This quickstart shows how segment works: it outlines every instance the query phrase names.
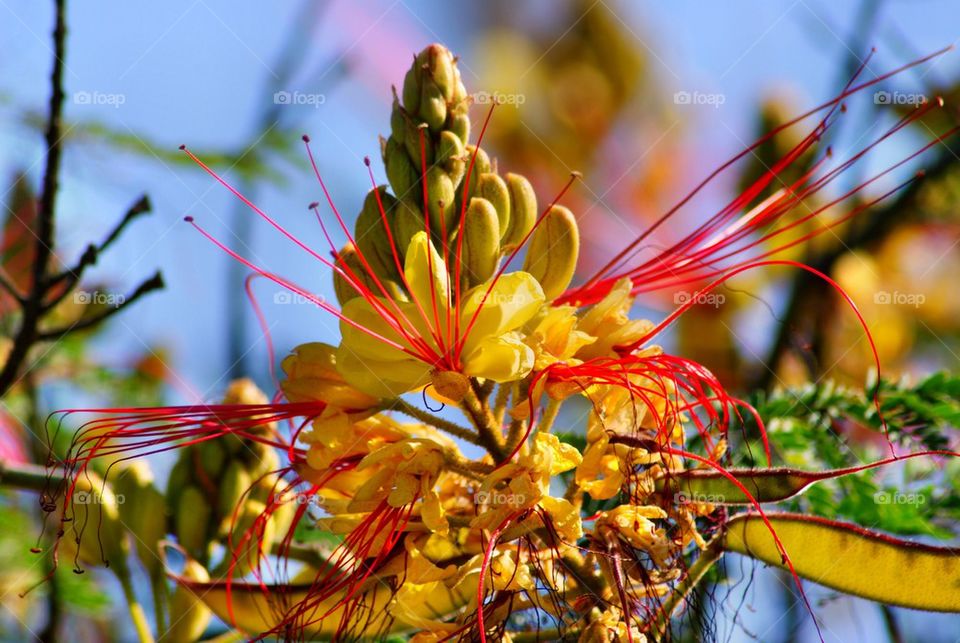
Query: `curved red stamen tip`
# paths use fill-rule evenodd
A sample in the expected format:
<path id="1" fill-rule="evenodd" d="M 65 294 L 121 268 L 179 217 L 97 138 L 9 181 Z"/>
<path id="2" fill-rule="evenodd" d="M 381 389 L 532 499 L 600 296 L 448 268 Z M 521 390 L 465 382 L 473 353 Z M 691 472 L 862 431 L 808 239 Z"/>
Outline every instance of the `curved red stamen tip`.
<path id="1" fill-rule="evenodd" d="M 308 208 L 309 210 L 313 210 L 319 207 L 319 202 L 316 201 L 309 203 Z"/>
<path id="2" fill-rule="evenodd" d="M 181 144 L 178 148 L 179 150 L 184 151 L 186 150 L 186 146 L 185 144 Z"/>
<path id="3" fill-rule="evenodd" d="M 188 215 L 183 217 L 183 220 L 188 223 L 192 223 L 194 222 L 194 218 L 192 215 Z"/>
<path id="4" fill-rule="evenodd" d="M 311 140 L 309 135 L 307 134 L 303 134 L 302 137 L 301 137 L 304 142 L 309 143 Z"/>

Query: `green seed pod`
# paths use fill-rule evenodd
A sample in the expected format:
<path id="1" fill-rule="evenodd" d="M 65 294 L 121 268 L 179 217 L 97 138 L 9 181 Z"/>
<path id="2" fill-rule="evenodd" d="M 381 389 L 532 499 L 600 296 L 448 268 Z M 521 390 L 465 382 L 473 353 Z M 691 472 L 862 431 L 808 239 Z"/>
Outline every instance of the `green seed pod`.
<path id="1" fill-rule="evenodd" d="M 416 233 L 425 229 L 424 213 L 408 199 L 403 199 L 398 202 L 392 214 L 391 225 L 395 243 L 401 258 L 405 257 L 407 249 L 413 237 Z"/>
<path id="2" fill-rule="evenodd" d="M 499 227 L 501 234 L 508 229 L 510 222 L 510 195 L 506 182 L 497 174 L 491 172 L 480 175 L 477 186 L 476 193 L 491 203 L 495 209 L 498 217 Z"/>
<path id="3" fill-rule="evenodd" d="M 546 300 L 551 301 L 560 295 L 567 287 L 572 279 L 576 266 L 579 249 L 579 234 L 576 219 L 570 210 L 562 206 L 553 206 L 532 235 L 527 252 L 524 269 L 539 281 L 543 289 Z"/>
<path id="4" fill-rule="evenodd" d="M 497 211 L 490 202 L 482 198 L 472 198 L 469 204 L 462 231 L 463 237 L 462 265 L 463 269 L 462 278 L 468 288 L 485 282 L 492 277 L 498 265 L 500 254 L 500 234 Z"/>
<path id="5" fill-rule="evenodd" d="M 209 527 L 212 515 L 212 508 L 208 502 L 207 495 L 195 486 L 187 486 L 182 492 L 175 510 L 174 521 L 176 535 L 181 546 L 193 557 L 204 561 L 207 557 L 207 549 L 209 537 Z"/>
<path id="6" fill-rule="evenodd" d="M 511 250 L 520 244 L 535 224 L 538 214 L 536 196 L 532 186 L 526 178 L 521 175 L 508 173 L 505 177 L 510 199 L 510 218 L 509 225 L 506 231 L 502 231 L 502 245 L 505 252 Z"/>
<path id="7" fill-rule="evenodd" d="M 458 223 L 454 210 L 456 195 L 452 179 L 440 167 L 434 167 L 427 171 L 427 190 L 428 208 L 430 217 L 431 231 L 438 238 L 454 229 Z"/>
<path id="8" fill-rule="evenodd" d="M 222 518 L 232 516 L 237 507 L 247 496 L 253 482 L 251 475 L 240 461 L 234 460 L 228 466 L 219 482 L 218 489 L 218 516 Z"/>
<path id="9" fill-rule="evenodd" d="M 395 138 L 391 137 L 386 143 L 384 149 L 384 161 L 388 180 L 395 194 L 401 197 L 413 193 L 419 181 L 420 173 L 414 166 L 407 153 L 403 144 L 399 143 Z"/>
<path id="10" fill-rule="evenodd" d="M 381 212 L 381 204 L 385 212 L 389 212 L 397 200 L 387 192 L 386 186 L 379 186 L 374 190 L 370 190 L 365 198 L 363 207 L 356 221 L 354 237 L 358 252 L 362 255 L 361 261 L 365 261 L 380 280 L 396 280 L 398 276 L 389 236 L 384 225 L 384 216 Z"/>
<path id="11" fill-rule="evenodd" d="M 169 607 L 171 618 L 170 628 L 159 636 L 159 643 L 178 643 L 199 641 L 211 620 L 212 611 L 194 593 L 182 585 L 178 585 L 171 598 Z M 207 583 L 211 580 L 209 574 L 205 568 L 194 560 L 187 560 L 182 575 L 183 580 L 201 583 Z"/>

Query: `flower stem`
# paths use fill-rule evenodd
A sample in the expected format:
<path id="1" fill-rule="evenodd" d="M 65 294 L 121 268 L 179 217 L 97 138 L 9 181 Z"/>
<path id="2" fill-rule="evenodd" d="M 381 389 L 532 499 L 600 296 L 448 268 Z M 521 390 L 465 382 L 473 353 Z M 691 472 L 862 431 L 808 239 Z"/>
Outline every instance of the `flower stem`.
<path id="1" fill-rule="evenodd" d="M 130 578 L 129 573 L 117 570 L 117 576 L 120 581 L 126 601 L 128 605 L 128 610 L 140 643 L 154 643 L 155 640 L 148 624 L 144 609 L 136 597 Z"/>
<path id="2" fill-rule="evenodd" d="M 479 446 L 485 446 L 481 441 L 478 435 L 474 432 L 453 422 L 437 417 L 410 404 L 404 400 L 397 398 L 388 408 L 402 413 L 466 441 Z"/>

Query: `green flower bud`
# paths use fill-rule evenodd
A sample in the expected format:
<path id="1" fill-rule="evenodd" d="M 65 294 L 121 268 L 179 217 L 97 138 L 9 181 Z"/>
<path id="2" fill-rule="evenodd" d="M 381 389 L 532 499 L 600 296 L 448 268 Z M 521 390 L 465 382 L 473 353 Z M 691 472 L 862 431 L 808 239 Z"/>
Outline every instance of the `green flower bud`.
<path id="1" fill-rule="evenodd" d="M 419 181 L 420 173 L 414 166 L 406 152 L 404 145 L 392 137 L 386 141 L 383 155 L 387 178 L 395 194 L 402 198 L 413 193 Z"/>
<path id="2" fill-rule="evenodd" d="M 420 77 L 422 72 L 415 59 L 413 65 L 407 72 L 405 76 L 402 88 L 402 92 L 403 106 L 409 113 L 414 114 L 419 110 L 421 91 Z"/>
<path id="3" fill-rule="evenodd" d="M 463 273 L 462 277 L 468 288 L 485 282 L 492 277 L 498 265 L 500 254 L 500 233 L 497 213 L 493 205 L 485 199 L 477 197 L 470 200 L 462 230 L 463 240 L 462 261 Z"/>
<path id="4" fill-rule="evenodd" d="M 448 130 L 441 132 L 437 153 L 437 160 L 449 175 L 455 188 L 460 185 L 465 172 L 466 164 L 464 159 L 465 149 L 463 144 L 456 134 Z"/>
<path id="5" fill-rule="evenodd" d="M 460 139 L 453 132 L 445 130 L 440 134 L 436 157 L 436 162 L 442 164 L 448 163 L 452 159 L 463 160 L 460 158 L 464 153 L 464 146 Z"/>
<path id="6" fill-rule="evenodd" d="M 447 48 L 439 44 L 430 44 L 417 56 L 415 64 L 420 66 L 424 73 L 421 77 L 425 82 L 428 78 L 440 91 L 440 95 L 445 102 L 451 101 L 454 97 L 455 85 L 459 79 L 456 72 L 453 56 Z"/>
<path id="7" fill-rule="evenodd" d="M 111 487 L 105 484 L 102 478 L 92 471 L 87 470 L 77 477 L 70 502 L 68 515 L 72 519 L 65 526 L 65 531 L 61 542 L 61 557 L 71 561 L 76 560 L 89 565 L 109 564 L 119 576 L 126 570 L 127 543 L 126 532 L 119 513 L 119 505 L 126 501 L 126 497 L 117 497 Z"/>
<path id="8" fill-rule="evenodd" d="M 483 174 L 490 173 L 492 170 L 491 162 L 488 154 L 482 148 L 478 149 L 475 145 L 467 145 L 465 149 L 466 151 L 466 161 L 469 167 L 470 160 L 476 151 L 476 155 L 473 161 L 473 166 L 470 178 L 470 183 L 469 188 L 471 197 L 475 193 L 479 181 L 479 177 Z"/>
<path id="9" fill-rule="evenodd" d="M 350 278 L 349 282 L 347 277 L 338 272 L 334 271 L 334 288 L 337 299 L 341 306 L 350 300 L 361 295 L 352 283 L 366 288 L 378 296 L 382 296 L 382 292 L 364 266 L 359 257 L 353 244 L 349 243 L 338 252 L 336 263 Z M 394 282 L 390 281 L 385 282 L 380 281 L 390 294 L 399 294 L 398 288 Z"/>
<path id="10" fill-rule="evenodd" d="M 162 567 L 159 551 L 159 544 L 167 535 L 167 507 L 164 495 L 153 485 L 153 475 L 146 461 L 136 460 L 125 463 L 114 480 L 114 487 L 118 498 L 122 497 L 124 501 L 118 504 L 119 516 L 122 521 L 135 536 L 134 541 L 138 558 L 152 578 L 161 572 Z"/>
<path id="11" fill-rule="evenodd" d="M 209 527 L 213 511 L 206 494 L 197 487 L 191 485 L 183 489 L 179 497 L 174 516 L 175 533 L 180 544 L 191 556 L 200 560 L 205 560 L 207 556 L 207 547 L 209 539 Z"/>
<path id="12" fill-rule="evenodd" d="M 424 214 L 408 199 L 402 199 L 397 203 L 392 215 L 391 225 L 396 245 L 401 257 L 405 257 L 406 252 L 413 237 L 416 233 L 425 229 Z"/>
<path id="13" fill-rule="evenodd" d="M 505 178 L 509 193 L 510 211 L 509 225 L 506 231 L 502 231 L 502 244 L 505 251 L 511 250 L 522 242 L 535 223 L 538 216 L 536 196 L 532 186 L 526 178 L 521 175 L 508 173 Z"/>
<path id="14" fill-rule="evenodd" d="M 420 107 L 418 114 L 429 127 L 432 132 L 438 132 L 445 123 L 447 115 L 447 106 L 441 90 L 438 86 L 432 83 L 423 83 Z"/>
<path id="15" fill-rule="evenodd" d="M 510 222 L 510 194 L 506 183 L 498 174 L 492 173 L 480 174 L 476 190 L 477 194 L 491 203 L 496 211 L 499 224 L 499 230 L 502 235 L 508 229 Z"/>
<path id="16" fill-rule="evenodd" d="M 458 223 L 454 210 L 456 198 L 455 189 L 452 180 L 448 174 L 438 167 L 434 167 L 429 169 L 426 176 L 428 207 L 430 217 L 431 231 L 438 239 L 454 229 Z"/>
<path id="17" fill-rule="evenodd" d="M 226 519 L 230 534 L 230 538 L 227 545 L 230 550 L 228 555 L 236 558 L 235 573 L 244 574 L 256 569 L 261 558 L 269 553 L 275 534 L 274 522 L 272 518 L 264 522 L 256 523 L 257 519 L 266 514 L 266 506 L 261 502 L 251 500 L 245 502 L 242 510 L 234 521 L 232 516 Z"/>
<path id="18" fill-rule="evenodd" d="M 197 445 L 198 460 L 206 475 L 211 478 L 215 478 L 219 476 L 226 464 L 227 460 L 228 454 L 219 440 L 208 440 Z"/>
<path id="19" fill-rule="evenodd" d="M 358 252 L 362 254 L 362 258 L 380 280 L 396 280 L 398 276 L 389 236 L 384 225 L 384 216 L 381 212 L 381 204 L 385 212 L 389 212 L 396 200 L 387 190 L 386 186 L 379 186 L 374 190 L 370 190 L 364 201 L 363 207 L 355 223 L 355 241 Z M 374 292 L 379 294 L 378 288 Z"/>
<path id="20" fill-rule="evenodd" d="M 170 600 L 170 606 L 171 624 L 167 631 L 161 634 L 159 638 L 159 643 L 181 643 L 198 641 L 204 633 L 211 619 L 211 611 L 194 593 L 182 585 L 178 585 Z M 181 575 L 184 580 L 200 583 L 210 583 L 210 576 L 206 569 L 196 561 L 188 560 Z"/>
<path id="21" fill-rule="evenodd" d="M 433 137 L 429 133 L 428 127 L 421 135 L 421 127 L 411 121 L 408 121 L 407 127 L 402 148 L 406 153 L 416 173 L 418 180 L 422 174 L 424 164 L 422 160 L 421 145 L 423 146 L 423 150 L 426 154 L 426 164 L 428 167 L 433 165 L 435 157 L 435 146 Z"/>
<path id="22" fill-rule="evenodd" d="M 228 466 L 219 482 L 218 489 L 218 516 L 222 518 L 232 516 L 237 507 L 247 496 L 253 482 L 252 477 L 240 461 L 234 460 Z"/>
<path id="23" fill-rule="evenodd" d="M 533 233 L 528 246 L 524 269 L 539 281 L 542 287 L 547 301 L 555 299 L 566 289 L 573 277 L 579 252 L 579 234 L 576 219 L 569 209 L 562 206 L 553 206 Z"/>
<path id="24" fill-rule="evenodd" d="M 395 139 L 398 143 L 403 143 L 407 129 L 407 124 L 408 118 L 404 113 L 398 98 L 394 95 L 393 105 L 390 118 L 391 128 L 391 138 Z"/>
<path id="25" fill-rule="evenodd" d="M 449 126 L 449 130 L 459 138 L 465 146 L 469 138 L 470 128 L 471 124 L 469 116 L 465 113 L 451 115 Z"/>

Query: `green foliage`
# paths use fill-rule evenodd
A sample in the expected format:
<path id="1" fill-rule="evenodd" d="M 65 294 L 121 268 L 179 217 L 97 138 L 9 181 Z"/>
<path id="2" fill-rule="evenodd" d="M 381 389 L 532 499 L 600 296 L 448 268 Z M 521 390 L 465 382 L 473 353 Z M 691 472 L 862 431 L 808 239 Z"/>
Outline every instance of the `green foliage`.
<path id="1" fill-rule="evenodd" d="M 751 401 L 765 421 L 776 462 L 813 471 L 853 466 L 891 456 L 887 435 L 899 453 L 948 449 L 950 432 L 960 424 L 960 376 L 938 372 L 912 384 L 905 379 L 896 382 L 872 379 L 862 391 L 825 382 L 776 391 L 768 395 L 755 394 Z M 932 458 L 852 474 L 811 486 L 804 494 L 781 505 L 785 509 L 837 519 L 844 519 L 891 533 L 949 538 L 955 535 L 948 526 L 960 519 L 960 499 L 955 484 L 960 468 L 951 458 L 941 465 Z M 736 466 L 765 466 L 758 428 L 750 419 L 742 428 L 749 438 L 743 448 L 732 449 Z M 885 426 L 872 397 L 877 390 Z"/>

